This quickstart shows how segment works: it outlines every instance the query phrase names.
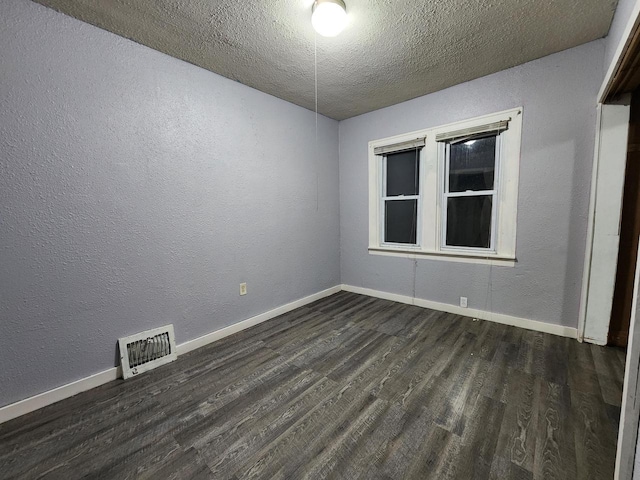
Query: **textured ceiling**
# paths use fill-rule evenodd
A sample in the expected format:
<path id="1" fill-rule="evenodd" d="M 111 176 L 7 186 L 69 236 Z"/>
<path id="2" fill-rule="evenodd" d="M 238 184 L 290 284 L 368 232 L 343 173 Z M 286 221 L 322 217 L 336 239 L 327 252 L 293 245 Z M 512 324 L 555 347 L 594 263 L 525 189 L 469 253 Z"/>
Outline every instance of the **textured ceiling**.
<path id="1" fill-rule="evenodd" d="M 609 29 L 617 0 L 346 0 L 350 23 L 344 32 L 335 38 L 317 37 L 319 112 L 336 119 L 344 119 L 436 91 L 605 36 Z M 314 109 L 314 33 L 310 21 L 312 0 L 34 0 L 77 18 L 273 95 L 310 109 Z"/>

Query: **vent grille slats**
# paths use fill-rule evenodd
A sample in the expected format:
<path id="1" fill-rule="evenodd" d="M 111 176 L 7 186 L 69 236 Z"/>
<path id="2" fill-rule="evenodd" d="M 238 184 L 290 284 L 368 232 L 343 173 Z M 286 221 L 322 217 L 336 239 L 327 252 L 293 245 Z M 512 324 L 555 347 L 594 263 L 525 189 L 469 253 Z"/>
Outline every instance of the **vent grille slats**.
<path id="1" fill-rule="evenodd" d="M 119 339 L 121 363 L 123 375 L 125 379 L 156 367 L 172 361 L 177 358 L 173 326 L 168 326 L 144 332 L 124 338 Z"/>
<path id="2" fill-rule="evenodd" d="M 167 332 L 132 342 L 127 344 L 127 349 L 130 367 L 135 367 L 170 354 L 171 350 L 169 342 L 169 334 Z"/>

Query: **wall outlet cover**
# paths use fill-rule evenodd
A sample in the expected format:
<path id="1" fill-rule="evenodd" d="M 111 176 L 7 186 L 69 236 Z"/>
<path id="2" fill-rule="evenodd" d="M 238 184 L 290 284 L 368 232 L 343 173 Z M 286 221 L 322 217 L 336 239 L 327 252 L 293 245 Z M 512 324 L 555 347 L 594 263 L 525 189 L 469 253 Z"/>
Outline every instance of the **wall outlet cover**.
<path id="1" fill-rule="evenodd" d="M 460 297 L 460 307 L 467 308 L 468 304 L 467 297 Z"/>
<path id="2" fill-rule="evenodd" d="M 240 286 L 240 295 L 246 295 L 247 293 L 247 284 L 245 283 L 241 283 Z"/>

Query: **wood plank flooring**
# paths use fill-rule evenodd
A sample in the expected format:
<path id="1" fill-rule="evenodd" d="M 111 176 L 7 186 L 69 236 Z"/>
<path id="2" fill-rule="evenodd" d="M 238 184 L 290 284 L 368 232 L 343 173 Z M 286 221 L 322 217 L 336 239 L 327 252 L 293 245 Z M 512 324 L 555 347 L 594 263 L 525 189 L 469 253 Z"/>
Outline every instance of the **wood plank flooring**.
<path id="1" fill-rule="evenodd" d="M 341 292 L 178 358 L 176 362 L 126 382 L 116 381 L 0 425 L 0 478 L 203 479 L 540 479 L 612 479 L 613 473 L 625 354 L 621 350 L 582 344 L 578 341 L 349 293 Z"/>

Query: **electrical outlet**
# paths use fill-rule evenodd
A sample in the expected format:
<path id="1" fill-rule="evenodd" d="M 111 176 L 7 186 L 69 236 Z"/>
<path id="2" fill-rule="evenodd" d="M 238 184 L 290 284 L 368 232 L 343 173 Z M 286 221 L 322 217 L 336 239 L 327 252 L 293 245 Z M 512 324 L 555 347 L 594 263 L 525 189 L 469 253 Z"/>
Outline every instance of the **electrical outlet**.
<path id="1" fill-rule="evenodd" d="M 245 283 L 241 283 L 240 286 L 240 295 L 242 296 L 247 294 L 247 284 Z"/>
<path id="2" fill-rule="evenodd" d="M 467 301 L 467 297 L 460 297 L 460 307 L 467 308 L 468 303 Z"/>

